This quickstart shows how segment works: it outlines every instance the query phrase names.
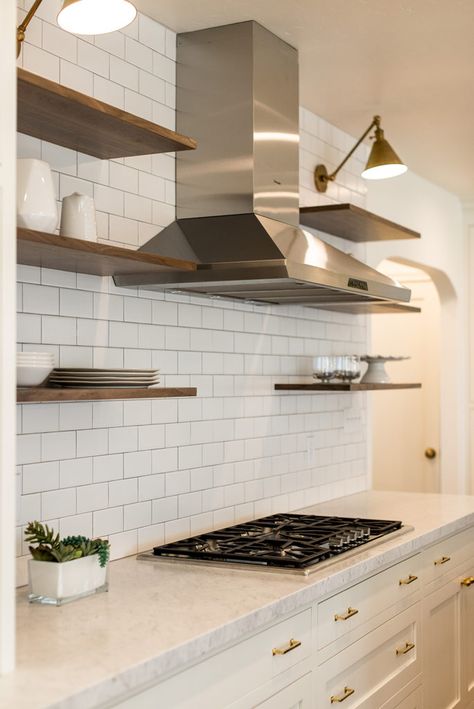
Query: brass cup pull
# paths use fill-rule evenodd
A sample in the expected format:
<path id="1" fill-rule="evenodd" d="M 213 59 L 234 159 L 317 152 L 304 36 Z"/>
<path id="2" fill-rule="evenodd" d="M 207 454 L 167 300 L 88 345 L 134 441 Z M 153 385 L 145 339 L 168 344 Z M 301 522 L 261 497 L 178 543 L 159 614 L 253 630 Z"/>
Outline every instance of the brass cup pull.
<path id="1" fill-rule="evenodd" d="M 342 694 L 338 696 L 336 695 L 331 696 L 330 699 L 331 704 L 338 703 L 340 703 L 344 701 L 349 697 L 355 693 L 355 690 L 347 686 L 345 686 Z"/>
<path id="2" fill-rule="evenodd" d="M 399 584 L 400 586 L 405 585 L 409 585 L 419 579 L 418 578 L 416 575 L 412 575 L 410 574 L 407 578 L 401 579 L 399 580 Z"/>
<path id="3" fill-rule="evenodd" d="M 409 652 L 415 648 L 415 644 L 411 642 L 406 642 L 404 647 L 396 649 L 396 656 L 405 655 Z"/>
<path id="4" fill-rule="evenodd" d="M 333 619 L 337 622 L 338 621 L 344 621 L 354 616 L 360 612 L 356 609 L 349 606 L 346 612 L 347 613 L 340 614 L 336 614 Z"/>
<path id="5" fill-rule="evenodd" d="M 450 561 L 452 559 L 448 556 L 443 556 L 439 559 L 434 561 L 434 565 L 437 566 L 442 565 Z"/>
<path id="6" fill-rule="evenodd" d="M 461 585 L 465 587 L 469 587 L 474 584 L 474 577 L 471 576 L 466 578 L 461 581 Z"/>
<path id="7" fill-rule="evenodd" d="M 286 646 L 279 648 L 272 648 L 272 656 L 280 655 L 284 655 L 302 645 L 301 641 L 296 640 L 292 638 Z"/>

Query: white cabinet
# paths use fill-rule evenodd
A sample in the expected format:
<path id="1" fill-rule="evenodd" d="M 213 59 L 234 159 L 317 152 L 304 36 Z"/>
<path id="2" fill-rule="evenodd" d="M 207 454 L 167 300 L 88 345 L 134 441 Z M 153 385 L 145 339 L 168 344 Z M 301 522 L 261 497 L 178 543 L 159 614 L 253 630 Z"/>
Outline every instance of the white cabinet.
<path id="1" fill-rule="evenodd" d="M 424 705 L 430 709 L 467 709 L 474 701 L 474 537 L 473 530 L 468 530 L 438 544 L 424 552 L 424 575 L 426 591 L 423 600 L 423 620 L 424 642 L 423 683 Z M 451 566 L 452 561 L 458 562 L 458 566 Z"/>
<path id="2" fill-rule="evenodd" d="M 311 674 L 307 675 L 281 690 L 276 694 L 270 697 L 262 703 L 258 704 L 256 709 L 312 709 L 313 705 L 312 701 Z"/>
<path id="3" fill-rule="evenodd" d="M 416 678 L 421 671 L 419 645 L 420 627 L 419 604 L 415 604 L 348 647 L 320 666 L 314 674 L 316 705 L 319 709 L 344 702 L 344 706 L 350 709 L 362 708 L 367 709 L 378 709 L 405 685 Z"/>
<path id="4" fill-rule="evenodd" d="M 252 709 L 267 698 L 282 690 L 310 668 L 304 664 L 311 654 L 311 609 L 306 609 L 227 649 L 152 687 L 125 701 L 109 705 L 126 709 L 224 709 L 228 707 L 234 709 Z M 305 708 L 310 707 L 306 699 Z"/>
<path id="5" fill-rule="evenodd" d="M 463 700 L 467 702 L 467 706 L 474 705 L 474 563 L 468 569 L 462 581 L 466 582 L 461 587 L 461 602 L 460 606 L 461 620 L 461 684 L 463 695 Z"/>
<path id="6" fill-rule="evenodd" d="M 454 709 L 461 706 L 461 646 L 460 623 L 460 588 L 454 581 L 443 586 L 426 597 L 423 602 L 423 621 L 425 648 L 423 689 L 425 706 L 431 709 Z"/>

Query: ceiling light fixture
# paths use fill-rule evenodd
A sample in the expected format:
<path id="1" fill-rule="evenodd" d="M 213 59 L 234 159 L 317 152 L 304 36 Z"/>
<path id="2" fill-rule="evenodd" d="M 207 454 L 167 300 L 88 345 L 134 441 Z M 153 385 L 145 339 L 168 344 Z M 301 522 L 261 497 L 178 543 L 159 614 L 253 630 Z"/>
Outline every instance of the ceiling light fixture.
<path id="1" fill-rule="evenodd" d="M 370 136 L 374 141 L 366 166 L 361 175 L 365 179 L 384 179 L 400 175 L 407 171 L 407 167 L 401 160 L 384 137 L 384 131 L 380 128 L 381 117 L 376 115 L 370 125 L 348 154 L 335 170 L 329 174 L 325 165 L 321 164 L 316 166 L 314 174 L 314 180 L 315 186 L 318 192 L 326 192 L 327 188 L 329 182 L 334 181 L 338 173 L 373 128 L 375 128 L 374 136 Z"/>
<path id="2" fill-rule="evenodd" d="M 63 29 L 74 34 L 89 35 L 104 34 L 118 30 L 128 25 L 136 18 L 137 10 L 130 0 L 64 0 L 62 8 L 57 17 L 58 25 Z M 36 0 L 23 21 L 17 28 L 17 57 L 20 53 L 23 40 L 24 42 L 26 30 L 42 1 Z"/>

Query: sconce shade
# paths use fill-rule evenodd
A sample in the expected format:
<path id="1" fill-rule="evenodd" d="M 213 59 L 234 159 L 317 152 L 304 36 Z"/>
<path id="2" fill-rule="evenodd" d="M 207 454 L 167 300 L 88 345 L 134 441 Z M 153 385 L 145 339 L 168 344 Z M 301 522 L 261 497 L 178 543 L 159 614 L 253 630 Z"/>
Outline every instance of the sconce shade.
<path id="1" fill-rule="evenodd" d="M 365 179 L 373 180 L 384 179 L 401 175 L 407 171 L 407 167 L 401 160 L 384 137 L 383 129 L 377 128 L 375 134 L 375 139 L 365 168 L 361 175 Z"/>
<path id="2" fill-rule="evenodd" d="M 64 0 L 62 8 L 58 15 L 57 22 L 62 29 L 75 34 L 86 35 L 104 34 L 118 30 L 130 24 L 136 16 L 137 12 L 135 6 L 127 0 Z"/>

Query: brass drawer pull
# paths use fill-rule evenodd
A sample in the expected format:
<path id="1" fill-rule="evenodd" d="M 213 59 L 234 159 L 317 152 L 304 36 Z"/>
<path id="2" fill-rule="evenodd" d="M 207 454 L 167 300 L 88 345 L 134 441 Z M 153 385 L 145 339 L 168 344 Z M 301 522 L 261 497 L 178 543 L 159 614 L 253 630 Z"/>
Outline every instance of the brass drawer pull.
<path id="1" fill-rule="evenodd" d="M 400 586 L 405 585 L 409 585 L 419 579 L 418 578 L 416 575 L 412 575 L 410 574 L 407 578 L 401 579 L 399 580 L 399 584 Z"/>
<path id="2" fill-rule="evenodd" d="M 396 656 L 405 655 L 409 652 L 415 648 L 415 644 L 411 642 L 406 642 L 404 647 L 396 649 Z"/>
<path id="3" fill-rule="evenodd" d="M 461 585 L 465 587 L 469 587 L 474 584 L 474 577 L 471 576 L 466 578 L 461 581 Z"/>
<path id="4" fill-rule="evenodd" d="M 345 686 L 343 692 L 343 694 L 338 696 L 334 695 L 330 697 L 330 700 L 331 704 L 344 702 L 343 701 L 355 693 L 355 690 L 347 686 Z"/>
<path id="5" fill-rule="evenodd" d="M 356 609 L 351 607 L 348 607 L 347 612 L 342 614 L 336 614 L 333 619 L 337 622 L 338 621 L 344 621 L 354 616 L 360 612 Z"/>
<path id="6" fill-rule="evenodd" d="M 437 566 L 442 565 L 450 561 L 452 559 L 448 556 L 443 556 L 439 559 L 434 561 L 434 565 Z"/>
<path id="7" fill-rule="evenodd" d="M 292 638 L 287 645 L 281 648 L 272 648 L 272 656 L 280 655 L 284 655 L 302 645 L 301 641 L 296 640 Z"/>

